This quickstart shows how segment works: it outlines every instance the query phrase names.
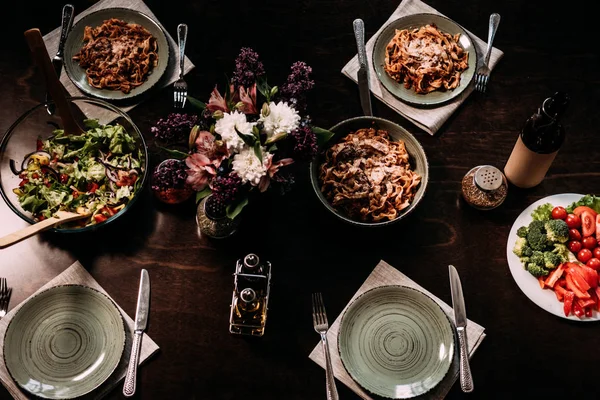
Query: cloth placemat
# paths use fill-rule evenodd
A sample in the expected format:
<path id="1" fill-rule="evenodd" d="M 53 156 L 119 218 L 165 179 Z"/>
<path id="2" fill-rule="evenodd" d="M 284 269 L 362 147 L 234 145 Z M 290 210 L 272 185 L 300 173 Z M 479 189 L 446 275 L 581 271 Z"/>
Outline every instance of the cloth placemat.
<path id="1" fill-rule="evenodd" d="M 421 13 L 431 13 L 445 16 L 420 0 L 403 0 L 386 22 L 380 28 L 366 43 L 366 52 L 368 60 L 370 84 L 371 91 L 374 96 L 420 128 L 433 135 L 439 130 L 444 123 L 474 90 L 474 81 L 456 98 L 435 108 L 417 108 L 403 102 L 387 91 L 378 79 L 373 67 L 372 54 L 377 37 L 390 22 L 404 16 Z M 359 66 L 357 54 L 342 68 L 342 73 L 357 83 L 357 74 Z M 477 50 L 478 55 L 477 66 L 481 65 L 487 43 L 474 35 L 469 30 L 465 29 L 472 39 Z M 504 54 L 501 50 L 492 47 L 489 63 L 489 67 L 493 69 Z M 481 23 L 488 25 L 488 19 Z"/>
<path id="2" fill-rule="evenodd" d="M 428 295 L 441 306 L 444 311 L 453 321 L 454 317 L 453 308 L 442 301 L 386 262 L 381 260 L 330 327 L 327 335 L 330 348 L 331 361 L 335 377 L 347 386 L 363 399 L 368 400 L 374 399 L 352 379 L 345 369 L 339 355 L 337 340 L 341 318 L 349 305 L 361 294 L 376 287 L 387 285 L 402 285 L 416 289 Z M 444 397 L 457 379 L 459 374 L 458 348 L 456 348 L 454 360 L 445 378 L 433 389 L 415 398 L 416 399 L 439 399 Z M 469 355 L 471 358 L 485 337 L 484 328 L 473 321 L 468 320 L 467 329 L 467 337 Z M 308 357 L 325 369 L 325 361 L 321 343 L 319 341 Z"/>
<path id="3" fill-rule="evenodd" d="M 156 21 L 163 29 L 170 47 L 169 57 L 169 61 L 164 77 L 156 84 L 163 88 L 172 84 L 179 78 L 179 64 L 178 60 L 179 48 L 177 43 L 148 7 L 142 0 L 102 0 L 74 16 L 73 24 L 77 23 L 81 18 L 93 12 L 103 9 L 116 7 L 123 8 L 127 8 L 139 11 L 147 15 Z M 60 36 L 60 26 L 43 36 L 44 41 L 50 57 L 54 56 L 57 50 Z M 69 94 L 72 96 L 86 96 L 88 95 L 75 86 L 66 73 L 64 66 L 61 72 L 60 80 Z M 102 115 L 93 115 L 102 124 L 108 123 L 114 119 L 116 115 L 107 109 Z M 120 107 L 123 111 L 127 112 L 140 103 L 146 94 L 140 94 L 140 100 L 132 99 L 135 103 Z M 194 64 L 185 55 L 184 70 L 185 75 L 194 68 Z M 85 106 L 81 106 L 81 111 L 88 115 L 88 111 Z M 60 10 L 58 10 L 56 17 L 60 22 Z"/>
<path id="4" fill-rule="evenodd" d="M 18 400 L 27 400 L 31 396 L 26 392 L 22 391 L 12 379 L 4 363 L 4 356 L 3 352 L 4 336 L 9 323 L 17 311 L 25 302 L 38 293 L 49 288 L 66 284 L 80 284 L 95 289 L 108 296 L 112 301 L 112 297 L 104 290 L 77 260 L 70 267 L 41 288 L 31 296 L 15 307 L 4 317 L 0 321 L 0 379 L 2 383 L 14 398 Z M 79 398 L 85 400 L 99 399 L 107 394 L 125 377 L 127 368 L 129 361 L 134 331 L 134 322 L 124 311 L 119 305 L 115 303 L 117 307 L 122 315 L 127 333 L 125 348 L 120 363 L 108 379 L 98 388 L 86 395 Z M 158 345 L 144 332 L 141 346 L 139 365 L 143 363 L 152 355 L 159 350 Z"/>

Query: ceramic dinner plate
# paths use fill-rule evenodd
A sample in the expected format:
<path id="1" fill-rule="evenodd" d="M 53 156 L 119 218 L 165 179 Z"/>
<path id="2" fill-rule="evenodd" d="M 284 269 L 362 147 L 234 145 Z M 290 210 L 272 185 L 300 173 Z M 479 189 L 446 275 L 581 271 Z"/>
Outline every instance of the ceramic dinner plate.
<path id="1" fill-rule="evenodd" d="M 412 398 L 427 392 L 436 386 L 446 375 L 452 363 L 455 349 L 454 328 L 448 317 L 437 303 L 423 292 L 405 286 L 391 285 L 374 288 L 357 297 L 348 307 L 343 315 L 339 330 L 338 345 L 341 359 L 350 376 L 362 387 L 370 393 L 387 398 L 398 399 Z"/>
<path id="2" fill-rule="evenodd" d="M 154 87 L 164 74 L 167 68 L 170 53 L 168 41 L 164 31 L 158 23 L 147 15 L 135 10 L 124 8 L 107 8 L 88 14 L 75 23 L 65 42 L 64 57 L 64 65 L 66 73 L 73 83 L 86 94 L 106 100 L 119 100 L 128 99 L 139 95 Z M 78 53 L 84 44 L 83 39 L 85 26 L 98 27 L 106 20 L 116 18 L 126 22 L 139 24 L 148 30 L 156 39 L 158 47 L 158 65 L 154 67 L 144 83 L 126 94 L 119 90 L 99 89 L 91 86 L 88 82 L 85 70 L 79 66 L 78 62 L 73 60 L 73 56 Z"/>
<path id="3" fill-rule="evenodd" d="M 474 76 L 477 64 L 477 53 L 469 34 L 457 23 L 446 17 L 435 14 L 422 13 L 405 16 L 393 21 L 386 26 L 378 37 L 374 46 L 372 57 L 374 69 L 379 80 L 389 92 L 404 102 L 414 105 L 429 106 L 442 104 L 458 96 L 467 88 Z M 395 30 L 419 28 L 428 24 L 434 24 L 442 31 L 453 35 L 460 34 L 459 43 L 468 53 L 468 68 L 461 74 L 460 83 L 455 89 L 446 91 L 435 91 L 425 94 L 415 93 L 414 88 L 406 89 L 403 84 L 396 81 L 388 75 L 384 68 L 386 47 L 395 34 Z"/>
<path id="4" fill-rule="evenodd" d="M 548 196 L 533 203 L 523 211 L 515 221 L 510 231 L 508 238 L 506 251 L 508 264 L 512 275 L 520 290 L 533 302 L 544 310 L 557 316 L 571 320 L 586 322 L 600 320 L 600 313 L 596 312 L 590 317 L 580 318 L 571 314 L 568 318 L 564 314 L 563 303 L 558 301 L 554 291 L 541 289 L 538 280 L 528 272 L 526 271 L 518 257 L 512 251 L 515 243 L 518 237 L 516 233 L 519 227 L 528 225 L 532 220 L 531 214 L 534 209 L 543 204 L 549 203 L 555 206 L 561 206 L 566 207 L 584 196 L 583 194 L 568 193 Z"/>
<path id="5" fill-rule="evenodd" d="M 16 313 L 10 322 L 4 337 L 4 360 L 10 375 L 22 389 L 38 397 L 52 399 L 67 399 L 81 396 L 92 391 L 104 382 L 113 372 L 119 363 L 124 349 L 126 336 L 123 319 L 115 304 L 106 295 L 88 287 L 77 285 L 64 285 L 51 288 L 39 293 L 25 303 Z"/>

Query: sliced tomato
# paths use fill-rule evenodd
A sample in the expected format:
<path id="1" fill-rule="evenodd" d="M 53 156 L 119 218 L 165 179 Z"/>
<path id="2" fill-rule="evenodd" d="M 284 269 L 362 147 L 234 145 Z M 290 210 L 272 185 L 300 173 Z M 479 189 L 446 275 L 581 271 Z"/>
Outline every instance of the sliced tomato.
<path id="1" fill-rule="evenodd" d="M 600 247 L 600 214 L 599 214 L 597 215 L 596 216 L 596 238 Z"/>
<path id="2" fill-rule="evenodd" d="M 594 235 L 596 228 L 596 217 L 591 212 L 587 211 L 583 211 L 581 215 L 581 222 L 582 236 L 585 237 Z"/>
<path id="3" fill-rule="evenodd" d="M 94 182 L 89 182 L 87 186 L 87 191 L 91 193 L 95 193 L 95 192 L 98 188 L 99 187 L 98 183 Z"/>
<path id="4" fill-rule="evenodd" d="M 595 218 L 598 213 L 595 210 L 590 207 L 586 206 L 578 206 L 573 210 L 573 214 L 580 216 L 585 211 L 589 211 Z"/>
<path id="5" fill-rule="evenodd" d="M 568 290 L 574 292 L 577 298 L 589 298 L 592 296 L 586 291 L 590 288 L 585 281 L 580 275 L 568 273 L 566 276 L 566 286 Z M 573 276 L 580 277 L 575 279 L 581 279 L 577 282 L 586 286 L 583 287 L 588 287 L 588 289 L 584 290 L 574 283 Z"/>
<path id="6" fill-rule="evenodd" d="M 558 279 L 562 277 L 565 269 L 565 263 L 561 263 L 549 274 L 544 282 L 544 283 L 547 287 L 554 288 L 556 283 Z"/>
<path id="7" fill-rule="evenodd" d="M 107 217 L 104 215 L 100 213 L 95 215 L 94 216 L 94 220 L 98 223 L 99 223 L 103 222 L 107 220 Z"/>
<path id="8" fill-rule="evenodd" d="M 563 309 L 565 316 L 569 316 L 571 313 L 573 308 L 573 304 L 575 296 L 574 292 L 570 291 L 567 290 L 564 295 L 563 308 Z"/>

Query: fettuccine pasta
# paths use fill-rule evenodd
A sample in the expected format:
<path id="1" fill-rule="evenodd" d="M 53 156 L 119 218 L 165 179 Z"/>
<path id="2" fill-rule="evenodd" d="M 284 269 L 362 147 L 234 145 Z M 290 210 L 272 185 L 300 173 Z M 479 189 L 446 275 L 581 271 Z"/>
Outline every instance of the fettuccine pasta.
<path id="1" fill-rule="evenodd" d="M 406 89 L 414 88 L 416 93 L 425 94 L 438 90 L 442 91 L 454 89 L 459 85 L 461 73 L 468 68 L 468 60 L 469 54 L 459 44 L 460 34 L 453 35 L 440 31 L 434 24 L 412 29 L 395 30 L 395 34 L 386 47 L 384 70 L 396 81 L 404 84 Z"/>
<path id="2" fill-rule="evenodd" d="M 408 207 L 413 200 L 422 177 L 412 170 L 409 161 L 409 155 L 403 141 L 391 141 L 387 131 L 365 128 L 349 134 L 328 149 L 325 154 L 325 160 L 320 166 L 321 191 L 333 207 L 344 212 L 348 217 L 365 222 L 392 220 L 398 217 L 400 211 Z"/>
<path id="3" fill-rule="evenodd" d="M 88 81 L 91 86 L 101 89 L 119 90 L 127 94 L 134 88 L 144 83 L 153 68 L 158 65 L 158 48 L 156 40 L 148 30 L 138 24 L 129 23 L 113 18 L 105 21 L 101 26 L 94 28 L 86 25 L 83 39 L 85 44 L 73 58 L 86 72 Z"/>

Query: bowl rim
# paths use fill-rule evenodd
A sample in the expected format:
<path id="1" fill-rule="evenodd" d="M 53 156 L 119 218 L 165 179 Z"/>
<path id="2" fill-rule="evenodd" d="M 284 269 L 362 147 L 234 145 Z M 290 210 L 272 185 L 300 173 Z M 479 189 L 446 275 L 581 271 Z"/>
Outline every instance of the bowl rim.
<path id="1" fill-rule="evenodd" d="M 79 100 L 103 106 L 122 117 L 132 126 L 141 141 L 140 146 L 143 150 L 144 156 L 144 173 L 142 176 L 142 182 L 138 191 L 134 197 L 127 203 L 125 207 L 112 217 L 101 223 L 74 229 L 63 229 L 56 227 L 48 229 L 48 231 L 66 233 L 78 233 L 92 231 L 109 224 L 120 218 L 137 200 L 147 183 L 149 174 L 148 171 L 149 163 L 148 146 L 142 133 L 129 114 L 118 107 L 102 99 L 83 96 L 67 96 L 67 101 L 71 102 Z M 4 153 L 9 140 L 12 136 L 12 132 L 17 126 L 34 112 L 41 108 L 54 103 L 52 100 L 38 104 L 21 114 L 14 123 L 10 125 L 4 133 L 0 142 L 0 154 Z M 0 184 L 0 194 L 2 198 L 11 210 L 22 219 L 31 224 L 37 222 L 23 214 L 20 210 L 16 208 Z M 0 180 L 2 172 L 0 169 Z"/>
<path id="2" fill-rule="evenodd" d="M 318 166 L 317 162 L 319 157 L 324 150 L 330 146 L 327 145 L 319 151 L 317 157 L 310 162 L 310 177 L 311 185 L 320 202 L 335 216 L 339 219 L 351 225 L 370 228 L 374 228 L 391 225 L 403 219 L 411 213 L 421 201 L 426 194 L 429 183 L 429 164 L 427 156 L 423 147 L 416 137 L 400 124 L 384 118 L 372 116 L 360 116 L 349 118 L 341 121 L 332 126 L 329 130 L 335 134 L 335 130 L 342 126 L 352 122 L 369 120 L 382 122 L 393 125 L 410 137 L 411 137 L 422 156 L 424 161 L 425 177 L 421 182 L 425 181 L 425 185 L 422 188 L 422 192 L 399 216 L 392 220 L 388 220 L 380 222 L 365 222 L 354 220 L 345 216 L 334 208 L 324 196 L 321 191 L 319 185 L 319 181 L 317 172 Z"/>

